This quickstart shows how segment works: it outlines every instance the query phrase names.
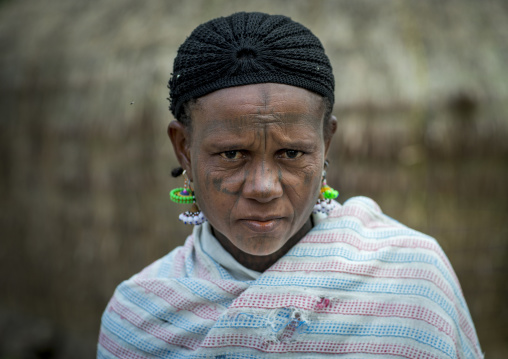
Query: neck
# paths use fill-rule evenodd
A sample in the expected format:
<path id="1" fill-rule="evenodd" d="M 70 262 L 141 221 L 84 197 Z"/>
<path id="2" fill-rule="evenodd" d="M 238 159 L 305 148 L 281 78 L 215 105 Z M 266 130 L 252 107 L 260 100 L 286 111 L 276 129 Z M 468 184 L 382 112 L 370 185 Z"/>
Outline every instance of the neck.
<path id="1" fill-rule="evenodd" d="M 227 251 L 241 264 L 245 267 L 254 271 L 263 272 L 275 263 L 279 259 L 283 256 L 313 228 L 312 215 L 309 218 L 299 231 L 292 236 L 280 249 L 273 253 L 265 256 L 259 256 L 250 254 L 242 251 L 235 246 L 221 233 L 217 231 L 212 227 L 212 232 L 222 246 Z"/>

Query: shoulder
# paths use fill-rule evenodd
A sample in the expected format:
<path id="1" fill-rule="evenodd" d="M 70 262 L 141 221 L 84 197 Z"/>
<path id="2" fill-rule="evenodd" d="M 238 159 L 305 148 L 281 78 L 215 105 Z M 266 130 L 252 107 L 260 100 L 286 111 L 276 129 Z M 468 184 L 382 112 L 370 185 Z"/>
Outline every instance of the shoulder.
<path id="1" fill-rule="evenodd" d="M 363 328 L 383 328 L 378 334 L 387 337 L 392 336 L 386 328 L 398 328 L 408 340 L 419 340 L 408 332 L 412 330 L 427 338 L 423 343 L 433 348 L 438 352 L 466 357 L 478 357 L 482 356 L 471 317 L 458 280 L 448 259 L 439 244 L 433 237 L 412 229 L 384 214 L 377 203 L 367 197 L 355 197 L 338 206 L 292 249 L 285 258 L 269 270 L 274 278 L 292 271 L 299 276 L 290 283 L 296 287 L 301 284 L 303 278 L 321 293 L 325 287 L 330 292 L 328 298 L 333 309 L 352 318 L 362 315 Z M 368 313 L 362 311 L 369 307 Z"/>
<path id="2" fill-rule="evenodd" d="M 351 263 L 363 266 L 369 264 L 378 268 L 383 268 L 382 272 L 395 278 L 402 279 L 399 275 L 403 271 L 410 272 L 413 279 L 419 279 L 427 281 L 429 273 L 433 273 L 432 277 L 444 281 L 451 290 L 463 301 L 459 281 L 446 255 L 437 241 L 430 236 L 408 227 L 384 214 L 378 204 L 370 198 L 364 197 L 354 197 L 339 206 L 324 220 L 314 229 L 305 241 L 313 244 L 314 248 L 323 248 L 323 243 L 328 242 L 327 248 L 336 254 L 348 259 Z M 398 269 L 391 273 L 394 268 Z M 390 268 L 389 272 L 384 270 Z"/>
<path id="3" fill-rule="evenodd" d="M 404 229 L 412 234 L 423 235 L 422 233 L 411 229 L 394 219 L 383 213 L 379 205 L 373 200 L 367 197 L 359 196 L 348 199 L 343 205 L 339 205 L 328 217 L 329 222 L 350 219 L 356 220 L 365 227 L 370 228 L 395 228 Z M 429 238 L 432 237 L 424 235 Z"/>
<path id="4" fill-rule="evenodd" d="M 322 221 L 316 231 L 329 231 L 338 233 L 346 231 L 367 242 L 376 242 L 375 246 L 379 246 L 383 243 L 389 247 L 403 247 L 412 248 L 416 250 L 420 248 L 430 249 L 442 254 L 442 250 L 437 241 L 431 236 L 410 228 L 396 220 L 383 213 L 379 205 L 372 199 L 365 197 L 353 197 L 330 213 L 326 220 Z"/>
<path id="5" fill-rule="evenodd" d="M 122 357 L 129 349 L 136 353 L 142 346 L 143 338 L 152 336 L 154 331 L 160 331 L 172 317 L 177 309 L 167 304 L 181 301 L 179 290 L 175 290 L 175 283 L 187 276 L 186 260 L 192 256 L 193 244 L 193 239 L 190 235 L 183 246 L 177 248 L 148 266 L 138 273 L 123 282 L 117 287 L 102 316 L 98 347 L 98 357 L 109 357 L 110 355 Z"/>

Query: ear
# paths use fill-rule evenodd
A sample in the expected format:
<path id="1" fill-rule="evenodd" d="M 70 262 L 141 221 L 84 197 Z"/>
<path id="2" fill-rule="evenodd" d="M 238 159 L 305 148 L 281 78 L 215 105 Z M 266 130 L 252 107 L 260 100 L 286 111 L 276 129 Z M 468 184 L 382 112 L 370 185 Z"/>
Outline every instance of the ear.
<path id="1" fill-rule="evenodd" d="M 324 132 L 325 152 L 325 158 L 327 158 L 328 152 L 332 138 L 337 129 L 337 119 L 335 116 L 331 115 L 329 120 L 327 124 L 327 127 Z"/>
<path id="2" fill-rule="evenodd" d="M 179 162 L 181 166 L 185 171 L 190 181 L 193 181 L 192 174 L 191 166 L 190 145 L 190 133 L 186 127 L 181 123 L 175 120 L 170 123 L 168 127 L 168 135 L 172 143 L 174 151 Z"/>

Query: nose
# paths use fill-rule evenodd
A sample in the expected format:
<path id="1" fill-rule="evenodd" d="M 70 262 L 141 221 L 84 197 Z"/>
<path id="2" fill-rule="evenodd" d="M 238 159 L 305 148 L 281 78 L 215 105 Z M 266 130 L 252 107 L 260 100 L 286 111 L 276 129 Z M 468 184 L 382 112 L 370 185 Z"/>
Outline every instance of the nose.
<path id="1" fill-rule="evenodd" d="M 270 166 L 265 162 L 261 162 L 259 165 L 253 166 L 249 172 L 243 186 L 243 197 L 255 200 L 261 203 L 267 203 L 282 196 L 283 192 L 279 169 L 274 166 Z"/>

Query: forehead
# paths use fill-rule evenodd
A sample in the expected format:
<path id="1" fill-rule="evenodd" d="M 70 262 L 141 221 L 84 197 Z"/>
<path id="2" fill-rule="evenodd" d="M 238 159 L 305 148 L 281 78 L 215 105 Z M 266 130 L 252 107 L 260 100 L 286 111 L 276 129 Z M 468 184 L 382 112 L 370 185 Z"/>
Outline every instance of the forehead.
<path id="1" fill-rule="evenodd" d="M 198 128 L 202 131 L 207 132 L 221 131 L 226 128 L 241 130 L 247 127 L 264 126 L 271 124 L 288 126 L 293 125 L 311 127 L 317 130 L 322 129 L 322 121 L 325 109 L 321 96 L 302 88 L 281 84 L 265 83 L 221 89 L 198 99 L 192 110 L 193 131 Z"/>

